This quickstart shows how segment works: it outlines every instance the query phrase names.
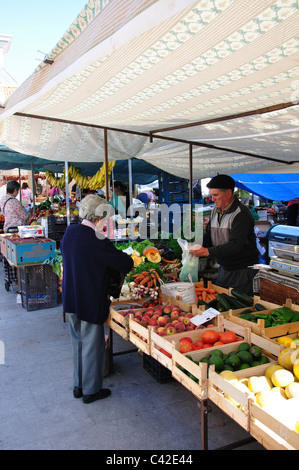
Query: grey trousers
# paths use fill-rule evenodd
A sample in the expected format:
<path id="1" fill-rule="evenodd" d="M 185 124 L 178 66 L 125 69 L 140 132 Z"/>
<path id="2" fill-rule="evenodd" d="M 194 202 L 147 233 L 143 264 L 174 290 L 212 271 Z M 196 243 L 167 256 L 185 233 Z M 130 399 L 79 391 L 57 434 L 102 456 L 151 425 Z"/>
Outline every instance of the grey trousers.
<path id="1" fill-rule="evenodd" d="M 253 279 L 258 272 L 259 271 L 251 268 L 247 268 L 230 271 L 226 270 L 221 266 L 220 266 L 216 280 L 215 284 L 225 288 L 229 288 L 230 287 L 235 289 L 245 294 L 252 296 L 253 294 Z"/>
<path id="2" fill-rule="evenodd" d="M 73 386 L 82 389 L 84 395 L 88 395 L 96 393 L 102 389 L 105 363 L 105 345 L 104 324 L 93 324 L 80 320 L 72 313 L 68 313 L 73 359 Z"/>

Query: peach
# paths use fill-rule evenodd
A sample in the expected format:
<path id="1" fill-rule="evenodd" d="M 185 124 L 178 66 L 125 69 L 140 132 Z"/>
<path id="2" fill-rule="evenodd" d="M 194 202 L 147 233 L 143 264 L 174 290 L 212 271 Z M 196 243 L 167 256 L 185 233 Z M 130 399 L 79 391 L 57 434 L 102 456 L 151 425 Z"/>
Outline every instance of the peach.
<path id="1" fill-rule="evenodd" d="M 170 317 L 172 319 L 177 319 L 179 318 L 179 314 L 178 311 L 175 310 L 171 312 Z"/>
<path id="2" fill-rule="evenodd" d="M 187 313 L 186 313 L 185 317 L 189 318 L 193 318 L 194 315 L 190 312 L 189 312 Z"/>
<path id="3" fill-rule="evenodd" d="M 157 335 L 158 333 L 161 337 L 162 336 L 166 335 L 166 328 L 161 326 L 156 329 Z"/>
<path id="4" fill-rule="evenodd" d="M 176 330 L 174 326 L 168 326 L 166 330 L 166 334 L 169 335 L 175 334 L 176 332 Z"/>
<path id="5" fill-rule="evenodd" d="M 179 322 L 175 324 L 175 327 L 178 332 L 182 332 L 185 331 L 185 325 L 181 322 L 179 320 Z"/>
<path id="6" fill-rule="evenodd" d="M 148 325 L 152 326 L 156 326 L 157 324 L 157 320 L 152 317 L 151 317 L 149 321 L 148 320 Z"/>
<path id="7" fill-rule="evenodd" d="M 183 323 L 185 317 L 182 315 L 180 315 L 178 319 L 180 323 L 181 321 Z"/>
<path id="8" fill-rule="evenodd" d="M 167 320 L 164 316 L 160 316 L 157 320 L 157 324 L 160 326 L 165 326 L 167 322 Z"/>
<path id="9" fill-rule="evenodd" d="M 188 324 L 185 328 L 186 331 L 190 331 L 195 329 L 195 324 L 194 326 L 191 322 L 189 326 Z"/>
<path id="10" fill-rule="evenodd" d="M 163 312 L 165 314 L 170 314 L 172 310 L 172 307 L 168 305 L 169 306 L 164 307 Z"/>
<path id="11" fill-rule="evenodd" d="M 188 317 L 184 317 L 183 320 L 184 325 L 186 326 L 190 325 L 190 319 Z"/>

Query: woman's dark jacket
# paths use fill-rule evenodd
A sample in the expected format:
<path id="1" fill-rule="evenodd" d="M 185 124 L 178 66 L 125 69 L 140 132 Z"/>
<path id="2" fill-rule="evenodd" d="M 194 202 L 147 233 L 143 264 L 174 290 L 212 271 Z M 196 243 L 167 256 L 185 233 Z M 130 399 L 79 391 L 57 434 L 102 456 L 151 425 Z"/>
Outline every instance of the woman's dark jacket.
<path id="1" fill-rule="evenodd" d="M 133 266 L 133 261 L 130 256 L 115 248 L 111 241 L 107 238 L 101 239 L 96 236 L 96 232 L 90 227 L 80 224 L 73 224 L 67 228 L 60 247 L 63 259 L 63 274 L 62 291 L 64 311 L 68 313 L 75 313 L 78 319 L 82 320 L 95 324 L 100 324 L 106 321 L 109 311 L 110 302 L 108 292 L 113 270 L 123 274 L 127 274 Z"/>

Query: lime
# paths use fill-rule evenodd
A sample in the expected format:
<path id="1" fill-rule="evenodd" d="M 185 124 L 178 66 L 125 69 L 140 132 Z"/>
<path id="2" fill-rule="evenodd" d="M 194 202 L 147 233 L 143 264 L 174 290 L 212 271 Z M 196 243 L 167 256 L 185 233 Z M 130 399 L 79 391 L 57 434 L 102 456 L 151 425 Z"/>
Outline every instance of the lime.
<path id="1" fill-rule="evenodd" d="M 209 360 L 209 365 L 215 365 L 215 370 L 218 372 L 223 370 L 224 362 L 222 358 L 220 356 L 216 355 L 212 355 Z"/>
<path id="2" fill-rule="evenodd" d="M 208 357 L 204 357 L 199 361 L 205 363 L 209 363 L 209 358 Z"/>
<path id="3" fill-rule="evenodd" d="M 223 371 L 226 370 L 226 371 L 230 371 L 234 372 L 234 371 L 233 367 L 228 364 L 225 363 L 223 367 Z"/>
<path id="4" fill-rule="evenodd" d="M 246 369 L 251 367 L 251 365 L 244 363 L 242 363 L 239 369 L 240 370 Z"/>
<path id="5" fill-rule="evenodd" d="M 245 343 L 241 343 L 238 347 L 238 352 L 243 351 L 249 351 L 251 346 L 250 345 L 249 343 L 243 342 Z"/>
<path id="6" fill-rule="evenodd" d="M 261 362 L 259 361 L 253 361 L 251 365 L 251 367 L 253 367 L 261 365 Z"/>
<path id="7" fill-rule="evenodd" d="M 253 360 L 252 355 L 248 352 L 249 351 L 243 350 L 238 353 L 238 357 L 239 357 L 242 363 L 251 364 Z"/>
<path id="8" fill-rule="evenodd" d="M 229 356 L 225 363 L 233 367 L 234 370 L 238 370 L 241 364 L 241 361 L 239 357 L 238 357 L 235 352 L 235 355 L 234 355 Z"/>
<path id="9" fill-rule="evenodd" d="M 223 353 L 222 351 L 218 349 L 213 349 L 215 350 L 211 350 L 210 354 L 211 356 L 216 355 L 222 358 L 223 358 Z"/>
<path id="10" fill-rule="evenodd" d="M 253 356 L 253 360 L 260 360 L 261 356 L 262 356 L 262 352 L 261 348 L 260 348 L 256 346 L 252 346 L 249 351 L 252 356 Z"/>
<path id="11" fill-rule="evenodd" d="M 267 356 L 263 355 L 262 355 L 260 360 L 261 364 L 265 364 L 270 362 L 270 360 Z"/>

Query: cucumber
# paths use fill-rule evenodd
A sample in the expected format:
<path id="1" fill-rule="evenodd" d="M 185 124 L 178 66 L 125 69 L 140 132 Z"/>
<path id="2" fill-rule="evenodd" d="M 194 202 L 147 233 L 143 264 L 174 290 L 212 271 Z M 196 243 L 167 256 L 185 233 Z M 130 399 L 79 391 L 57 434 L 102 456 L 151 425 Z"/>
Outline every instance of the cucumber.
<path id="1" fill-rule="evenodd" d="M 254 306 L 257 311 L 267 310 L 267 308 L 261 304 L 257 303 L 254 305 Z"/>
<path id="2" fill-rule="evenodd" d="M 244 294 L 234 289 L 232 289 L 231 292 L 231 294 L 242 302 L 246 304 L 244 305 L 252 306 L 254 302 L 253 297 L 249 296 L 246 294 Z"/>
<path id="3" fill-rule="evenodd" d="M 248 308 L 243 311 L 239 313 L 241 314 L 238 315 L 248 314 L 252 314 L 254 312 L 250 309 Z"/>

